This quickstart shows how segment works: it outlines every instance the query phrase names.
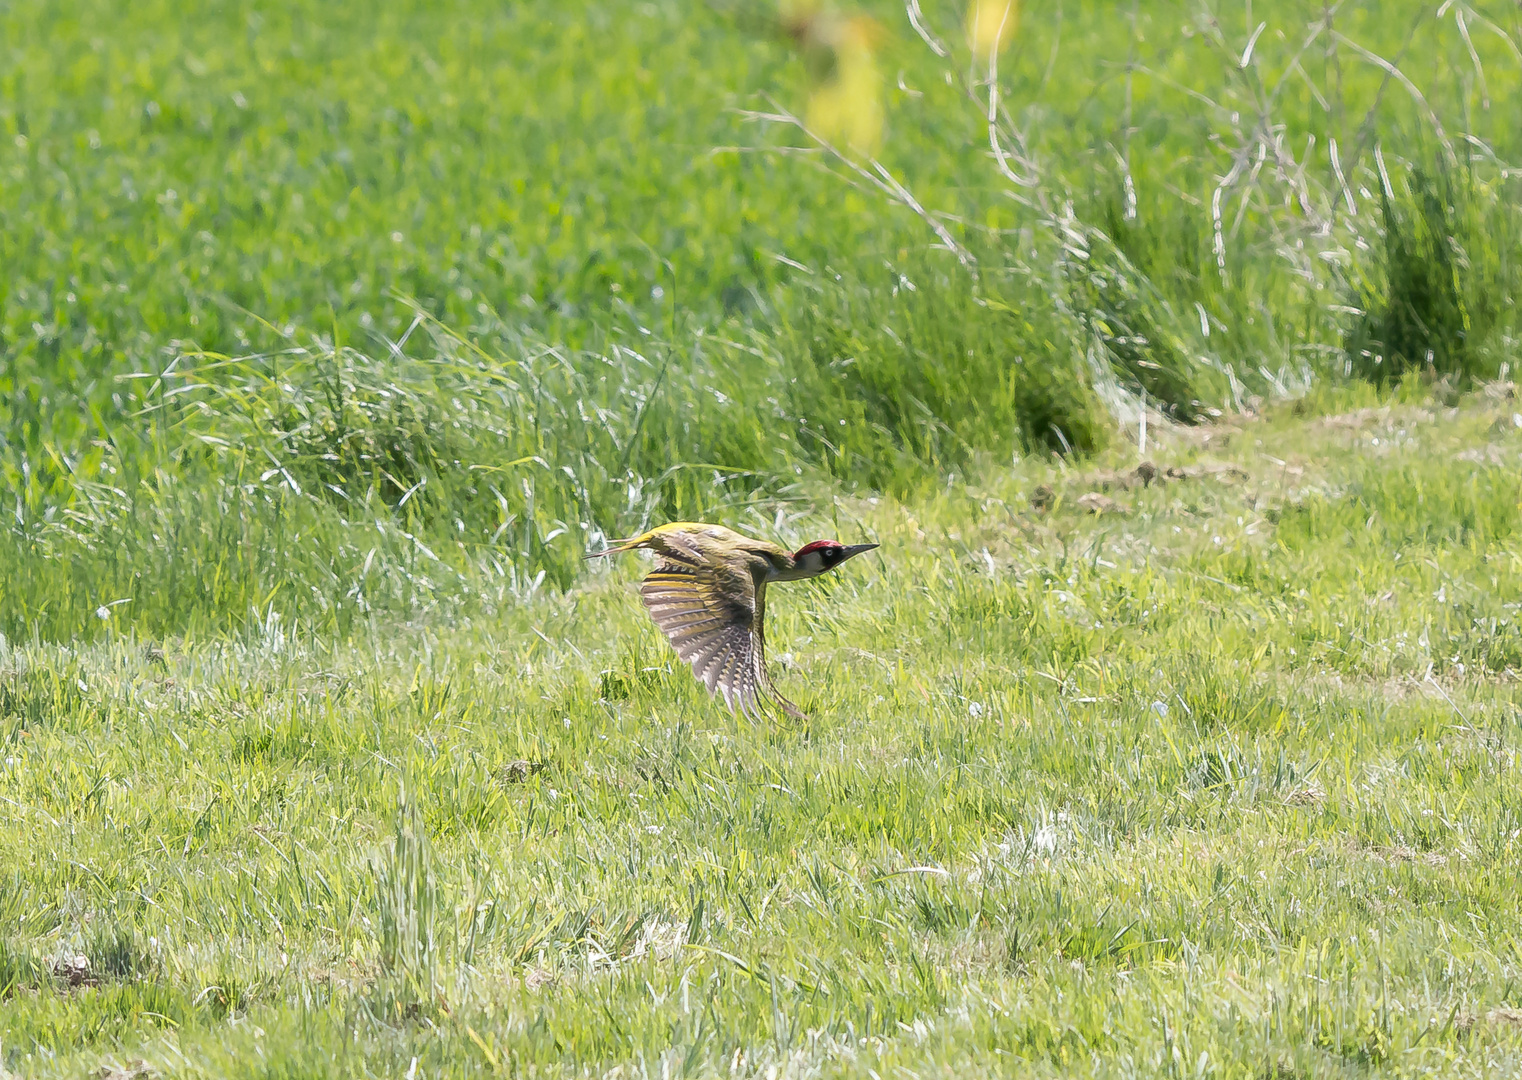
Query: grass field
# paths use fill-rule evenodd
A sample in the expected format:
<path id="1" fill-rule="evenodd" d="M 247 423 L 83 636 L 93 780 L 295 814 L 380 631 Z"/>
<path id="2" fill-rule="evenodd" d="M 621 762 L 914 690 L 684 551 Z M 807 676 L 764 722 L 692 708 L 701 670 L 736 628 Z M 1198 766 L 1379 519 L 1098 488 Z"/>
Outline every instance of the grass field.
<path id="1" fill-rule="evenodd" d="M 1163 434 L 1152 452 L 1186 478 L 1123 487 L 1133 457 L 1084 469 L 1003 468 L 924 502 L 829 497 L 750 527 L 800 540 L 825 531 L 879 539 L 883 551 L 819 585 L 779 586 L 770 606 L 780 679 L 816 716 L 807 727 L 737 723 L 708 701 L 642 616 L 628 564 L 490 619 L 371 624 L 341 643 L 273 620 L 223 640 L 8 644 L 4 657 L 0 865 L 4 1063 L 21 1075 L 65 1076 L 142 1061 L 163 1074 L 322 1076 L 524 1074 L 938 1075 L 957 1070 L 1113 1075 L 1496 1075 L 1522 1068 L 1518 975 L 1517 604 L 1521 437 L 1512 401 L 1481 397 L 1451 409 L 1423 401 Z M 1095 517 L 1077 501 L 1093 492 L 1116 503 Z"/>
<path id="2" fill-rule="evenodd" d="M 978 276 L 932 245 L 932 229 L 781 125 L 745 119 L 769 94 L 802 111 L 809 82 L 792 51 L 726 12 L 688 5 L 386 4 L 374 13 L 297 0 L 254 11 L 217 4 L 184 19 L 172 5 L 13 2 L 0 7 L 0 357 L 0 479 L 10 496 L 0 573 L 0 624 L 60 639 L 102 632 L 97 607 L 130 596 L 112 624 L 152 634 L 230 630 L 271 609 L 340 634 L 377 609 L 405 616 L 420 604 L 493 611 L 538 579 L 565 588 L 595 537 L 784 496 L 804 476 L 902 495 L 932 489 L 967 469 L 1059 448 L 1090 453 L 1145 407 L 1190 420 L 1297 393 L 1316 378 L 1497 377 L 1515 354 L 1522 229 L 1516 220 L 1522 66 L 1517 6 L 1336 6 L 1302 0 L 1267 13 L 1151 2 L 1120 18 L 1106 5 L 1031 6 L 1001 67 L 1016 184 L 990 163 L 988 125 L 957 89 L 963 56 L 942 63 L 911 31 L 899 4 L 880 3 L 885 162 L 965 251 Z M 930 4 L 933 25 L 954 36 L 959 13 Z"/>
<path id="3" fill-rule="evenodd" d="M 1027 3 L 1000 72 L 992 136 L 984 66 L 962 45 L 961 4 L 924 3 L 926 40 L 896 3 L 862 4 L 881 22 L 882 168 L 914 194 L 922 215 L 776 116 L 809 111 L 810 63 L 739 5 L 274 2 L 257 7 L 0 2 L 0 1076 L 922 1076 L 958 1074 L 1269 1077 L 1522 1073 L 1517 783 L 1522 404 L 1513 393 L 1522 284 L 1522 9 L 1514 3 Z M 769 609 L 776 678 L 814 717 L 807 725 L 739 722 L 707 699 L 646 619 L 634 590 L 639 563 L 583 564 L 600 540 L 674 518 L 708 518 L 790 544 L 829 535 L 883 546 L 819 582 L 777 586 Z"/>

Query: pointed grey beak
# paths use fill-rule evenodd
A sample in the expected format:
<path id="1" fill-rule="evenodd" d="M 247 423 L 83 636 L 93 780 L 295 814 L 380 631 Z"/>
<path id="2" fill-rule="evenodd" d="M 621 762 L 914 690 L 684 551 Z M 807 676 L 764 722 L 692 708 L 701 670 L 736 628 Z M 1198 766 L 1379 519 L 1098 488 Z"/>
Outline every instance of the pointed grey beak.
<path id="1" fill-rule="evenodd" d="M 848 545 L 843 547 L 844 554 L 836 565 L 868 551 L 878 548 L 880 545 L 873 543 L 868 544 Z"/>

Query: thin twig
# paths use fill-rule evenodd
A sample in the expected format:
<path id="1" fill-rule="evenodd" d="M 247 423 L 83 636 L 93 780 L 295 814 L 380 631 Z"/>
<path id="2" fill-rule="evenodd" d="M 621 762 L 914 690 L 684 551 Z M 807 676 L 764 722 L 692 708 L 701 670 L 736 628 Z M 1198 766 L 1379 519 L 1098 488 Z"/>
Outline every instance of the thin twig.
<path id="1" fill-rule="evenodd" d="M 867 158 L 867 165 L 858 162 L 833 145 L 830 141 L 811 129 L 806 122 L 769 97 L 768 102 L 774 111 L 770 113 L 741 113 L 750 118 L 787 124 L 797 129 L 824 151 L 892 200 L 904 206 L 920 217 L 935 234 L 945 248 L 953 254 L 963 266 L 975 272 L 977 259 L 952 236 L 941 221 L 927 211 L 903 183 L 899 180 L 875 157 Z"/>
<path id="2" fill-rule="evenodd" d="M 1345 199 L 1349 215 L 1356 216 L 1357 212 L 1357 207 L 1347 180 L 1343 172 L 1340 161 L 1337 143 L 1334 137 L 1330 142 L 1330 156 L 1333 170 Z"/>
<path id="3" fill-rule="evenodd" d="M 1460 6 L 1455 13 L 1455 21 L 1466 46 L 1477 75 L 1482 97 L 1482 107 L 1488 111 L 1490 107 L 1490 99 L 1488 85 L 1482 64 L 1466 24 L 1464 7 Z"/>
<path id="4" fill-rule="evenodd" d="M 1402 61 L 1409 50 L 1421 26 L 1427 17 L 1427 10 L 1423 7 L 1413 20 L 1401 48 L 1390 66 L 1385 67 L 1385 76 L 1359 128 L 1347 169 L 1351 173 L 1356 173 L 1362 154 L 1372 138 L 1375 121 L 1389 85 L 1395 75 L 1395 66 Z M 1335 42 L 1348 40 L 1339 32 L 1333 31 L 1329 39 Z"/>
<path id="5" fill-rule="evenodd" d="M 1133 122 L 1133 100 L 1137 45 L 1137 24 L 1139 0 L 1132 0 L 1129 21 L 1130 28 L 1125 86 L 1121 161 L 1123 172 L 1123 182 L 1126 199 L 1125 220 L 1134 220 L 1137 216 L 1137 196 L 1131 166 L 1131 141 Z"/>
<path id="6" fill-rule="evenodd" d="M 1470 9 L 1469 14 L 1484 27 L 1503 40 L 1518 63 L 1522 63 L 1522 51 L 1508 32 L 1489 19 Z"/>
<path id="7" fill-rule="evenodd" d="M 1339 32 L 1333 32 L 1340 42 L 1347 45 L 1366 59 L 1385 70 L 1405 87 L 1413 98 L 1426 113 L 1429 121 L 1445 151 L 1451 165 L 1457 166 L 1458 162 L 1457 156 L 1436 113 L 1416 85 L 1393 63 L 1353 41 Z"/>
<path id="8" fill-rule="evenodd" d="M 950 50 L 929 30 L 920 7 L 919 0 L 905 0 L 906 11 L 911 24 L 915 31 L 936 56 L 944 59 L 950 56 Z"/>
<path id="9" fill-rule="evenodd" d="M 1052 77 L 1060 50 L 1062 32 L 1064 20 L 1064 13 L 1062 0 L 1058 0 L 1056 7 L 1054 36 L 1053 43 L 1047 66 L 1037 90 L 1037 95 L 1044 93 Z"/>
<path id="10" fill-rule="evenodd" d="M 1004 149 L 999 138 L 1000 99 L 998 77 L 998 46 L 1004 31 L 1006 23 L 1002 21 L 990 49 L 987 104 L 987 125 L 990 144 L 999 172 L 1009 181 L 1019 187 L 1032 188 L 1039 185 L 1039 178 L 1020 177 L 1009 167 L 1009 156 Z M 1010 11 L 1008 6 L 1005 10 L 1006 22 Z"/>

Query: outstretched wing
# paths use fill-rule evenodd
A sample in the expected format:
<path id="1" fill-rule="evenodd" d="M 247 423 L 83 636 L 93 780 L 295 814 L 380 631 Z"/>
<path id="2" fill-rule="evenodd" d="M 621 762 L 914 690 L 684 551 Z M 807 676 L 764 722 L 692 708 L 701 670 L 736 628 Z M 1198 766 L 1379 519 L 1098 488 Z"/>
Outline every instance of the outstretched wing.
<path id="1" fill-rule="evenodd" d="M 683 558 L 661 556 L 654 571 L 642 581 L 641 596 L 657 625 L 680 656 L 711 693 L 721 694 L 728 706 L 755 718 L 760 716 L 759 698 L 763 695 L 775 696 L 789 714 L 802 715 L 774 691 L 764 669 L 764 581 L 758 585 L 747 568 Z"/>

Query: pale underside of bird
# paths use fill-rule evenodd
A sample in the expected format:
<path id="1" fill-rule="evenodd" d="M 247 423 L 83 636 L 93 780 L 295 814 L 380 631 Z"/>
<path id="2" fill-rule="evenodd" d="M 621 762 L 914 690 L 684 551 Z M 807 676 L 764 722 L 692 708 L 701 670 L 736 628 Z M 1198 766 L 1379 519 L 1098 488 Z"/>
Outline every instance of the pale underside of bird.
<path id="1" fill-rule="evenodd" d="M 797 580 L 818 576 L 878 544 L 843 545 L 833 540 L 816 541 L 792 552 L 770 542 L 749 538 L 720 525 L 682 522 L 665 525 L 587 556 L 593 558 L 644 548 L 656 554 L 655 568 L 642 580 L 641 597 L 657 626 L 710 693 L 721 695 L 729 708 L 760 719 L 763 700 L 771 699 L 790 717 L 807 721 L 805 713 L 777 691 L 766 670 L 764 624 L 766 589 L 769 582 Z"/>

